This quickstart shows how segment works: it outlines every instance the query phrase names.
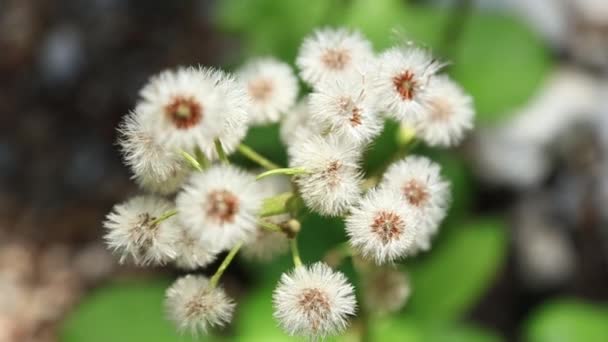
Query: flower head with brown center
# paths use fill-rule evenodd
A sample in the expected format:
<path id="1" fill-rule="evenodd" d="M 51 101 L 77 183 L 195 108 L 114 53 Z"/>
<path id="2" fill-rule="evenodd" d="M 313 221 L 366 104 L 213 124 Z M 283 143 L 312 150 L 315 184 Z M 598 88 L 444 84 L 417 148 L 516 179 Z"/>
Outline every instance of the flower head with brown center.
<path id="1" fill-rule="evenodd" d="M 417 82 L 414 77 L 414 73 L 410 70 L 407 70 L 393 77 L 393 84 L 397 92 L 403 100 L 412 100 L 415 95 L 416 90 L 417 86 Z"/>
<path id="2" fill-rule="evenodd" d="M 380 211 L 375 216 L 371 225 L 371 231 L 379 237 L 383 244 L 387 244 L 392 241 L 398 239 L 405 230 L 405 224 L 403 220 L 399 215 L 394 212 L 386 211 Z"/>
<path id="3" fill-rule="evenodd" d="M 207 207 L 207 215 L 213 219 L 223 224 L 227 222 L 233 222 L 238 211 L 239 207 L 239 198 L 229 191 L 225 190 L 214 190 L 208 194 Z"/>
<path id="4" fill-rule="evenodd" d="M 411 179 L 405 183 L 402 189 L 403 193 L 407 200 L 410 204 L 416 207 L 424 207 L 429 199 L 430 194 L 425 184 L 417 179 Z"/>
<path id="5" fill-rule="evenodd" d="M 343 48 L 330 48 L 325 50 L 322 54 L 320 58 L 322 62 L 327 68 L 337 70 L 341 70 L 345 68 L 351 60 L 351 56 L 349 51 Z"/>
<path id="6" fill-rule="evenodd" d="M 186 97 L 182 96 L 175 96 L 170 103 L 165 106 L 165 113 L 175 127 L 179 129 L 189 129 L 197 125 L 203 119 L 203 110 L 202 105 L 190 96 Z"/>

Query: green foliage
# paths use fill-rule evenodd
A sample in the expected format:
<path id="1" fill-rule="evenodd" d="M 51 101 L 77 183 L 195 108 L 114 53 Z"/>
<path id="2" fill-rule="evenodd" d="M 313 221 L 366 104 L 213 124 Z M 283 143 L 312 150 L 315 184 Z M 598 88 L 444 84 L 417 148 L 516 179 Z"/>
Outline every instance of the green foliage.
<path id="1" fill-rule="evenodd" d="M 182 342 L 197 341 L 188 334 L 181 336 L 166 318 L 163 308 L 164 292 L 170 284 L 164 280 L 157 280 L 145 279 L 140 281 L 117 283 L 100 289 L 86 298 L 67 319 L 60 334 L 62 342 L 132 342 L 136 341 L 157 342 Z M 207 336 L 198 341 L 220 341 L 216 338 Z"/>
<path id="2" fill-rule="evenodd" d="M 507 238 L 503 221 L 495 219 L 478 219 L 467 224 L 453 227 L 445 230 L 433 247 L 432 251 L 414 262 L 408 267 L 412 281 L 413 295 L 406 308 L 406 313 L 431 323 L 454 320 L 460 317 L 475 304 L 484 291 L 491 283 L 501 266 L 506 252 Z"/>
<path id="3" fill-rule="evenodd" d="M 593 305 L 572 299 L 563 299 L 546 304 L 532 314 L 528 322 L 525 332 L 525 337 L 526 341 L 535 342 L 575 342 L 579 341 L 592 342 L 602 342 L 608 340 L 608 310 L 606 306 L 601 306 Z"/>

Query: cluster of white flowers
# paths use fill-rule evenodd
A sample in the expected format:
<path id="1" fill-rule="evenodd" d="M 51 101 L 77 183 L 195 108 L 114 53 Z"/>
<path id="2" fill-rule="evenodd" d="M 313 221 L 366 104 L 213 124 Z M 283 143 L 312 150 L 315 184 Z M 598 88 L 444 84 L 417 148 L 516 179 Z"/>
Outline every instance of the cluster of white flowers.
<path id="1" fill-rule="evenodd" d="M 442 65 L 427 51 L 406 43 L 377 54 L 360 32 L 343 29 L 322 29 L 305 39 L 296 61 L 300 78 L 312 88 L 310 94 L 299 97 L 298 78 L 289 65 L 269 57 L 252 60 L 232 75 L 212 68 L 181 68 L 165 71 L 151 78 L 141 91 L 139 102 L 121 124 L 119 144 L 136 183 L 147 193 L 115 206 L 105 222 L 107 244 L 124 260 L 130 259 L 138 265 L 171 263 L 184 270 L 193 270 L 213 264 L 222 252 L 229 251 L 211 278 L 190 275 L 180 278 L 167 291 L 166 310 L 180 329 L 205 332 L 209 327 L 221 326 L 231 321 L 235 305 L 217 282 L 241 247 L 244 256 L 261 261 L 268 261 L 291 248 L 296 268 L 282 276 L 273 297 L 276 321 L 287 333 L 317 339 L 344 331 L 357 306 L 353 287 L 343 274 L 322 263 L 302 265 L 295 240 L 301 226 L 298 217 L 303 206 L 322 216 L 343 217 L 352 252 L 374 264 L 388 264 L 429 249 L 447 210 L 449 199 L 449 184 L 442 178 L 439 165 L 422 156 L 409 156 L 388 165 L 382 174 L 366 175 L 362 167 L 364 152 L 382 131 L 386 119 L 396 120 L 430 146 L 454 146 L 472 126 L 473 111 L 471 98 L 447 76 L 439 74 Z M 395 311 L 403 306 L 410 292 L 406 275 L 384 267 L 365 283 L 371 297 L 365 303 L 377 303 L 378 310 Z M 242 143 L 249 126 L 280 123 L 280 135 L 289 155 L 289 167 L 281 168 Z M 227 156 L 237 151 L 266 169 L 258 172 L 248 171 L 231 164 Z M 374 291 L 374 284 L 382 281 L 392 286 L 390 291 Z"/>

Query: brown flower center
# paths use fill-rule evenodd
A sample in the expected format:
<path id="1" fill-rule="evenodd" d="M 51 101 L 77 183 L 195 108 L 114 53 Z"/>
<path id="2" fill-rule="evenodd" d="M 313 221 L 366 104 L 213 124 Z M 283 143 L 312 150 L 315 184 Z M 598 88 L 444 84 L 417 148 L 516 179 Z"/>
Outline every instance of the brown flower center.
<path id="1" fill-rule="evenodd" d="M 252 99 L 258 102 L 264 102 L 268 100 L 271 96 L 274 88 L 273 84 L 270 80 L 263 78 L 259 78 L 254 80 L 253 80 L 248 83 L 248 91 Z"/>
<path id="2" fill-rule="evenodd" d="M 202 106 L 193 97 L 175 96 L 169 104 L 165 106 L 165 112 L 173 124 L 179 129 L 188 129 L 194 126 L 200 122 L 203 116 Z"/>
<path id="3" fill-rule="evenodd" d="M 376 234 L 381 240 L 383 244 L 386 244 L 393 240 L 398 239 L 405 229 L 405 225 L 404 222 L 400 216 L 393 212 L 387 211 L 379 211 L 376 215 L 371 226 L 372 232 Z"/>
<path id="4" fill-rule="evenodd" d="M 408 70 L 398 75 L 393 78 L 393 84 L 396 90 L 399 94 L 403 100 L 411 100 L 415 95 L 416 88 L 418 83 L 414 80 L 414 73 Z"/>
<path id="5" fill-rule="evenodd" d="M 324 65 L 330 69 L 336 70 L 340 70 L 344 69 L 351 59 L 351 56 L 347 50 L 339 48 L 331 48 L 326 50 L 321 57 L 321 60 Z"/>
<path id="6" fill-rule="evenodd" d="M 339 104 L 341 110 L 349 116 L 349 120 L 350 124 L 354 127 L 358 126 L 362 124 L 362 118 L 361 109 L 356 105 L 352 99 L 344 97 L 340 99 Z"/>
<path id="7" fill-rule="evenodd" d="M 223 224 L 228 222 L 232 223 L 239 208 L 239 202 L 237 197 L 231 192 L 223 190 L 212 191 L 208 196 L 207 215 Z"/>
<path id="8" fill-rule="evenodd" d="M 425 185 L 420 182 L 416 180 L 409 180 L 404 186 L 402 190 L 409 203 L 414 206 L 418 207 L 423 206 L 427 202 L 429 197 L 429 193 Z"/>
<path id="9" fill-rule="evenodd" d="M 318 330 L 322 321 L 326 320 L 330 313 L 331 309 L 329 299 L 326 293 L 316 288 L 309 288 L 303 290 L 300 294 L 298 301 L 299 306 L 307 318 L 313 330 L 314 331 Z"/>
<path id="10" fill-rule="evenodd" d="M 328 163 L 327 167 L 322 174 L 322 175 L 327 182 L 330 187 L 335 187 L 340 181 L 340 176 L 339 171 L 342 166 L 342 165 L 339 161 L 335 160 Z"/>
<path id="11" fill-rule="evenodd" d="M 447 121 L 452 115 L 452 110 L 448 102 L 444 100 L 439 99 L 435 99 L 429 102 L 431 121 Z"/>

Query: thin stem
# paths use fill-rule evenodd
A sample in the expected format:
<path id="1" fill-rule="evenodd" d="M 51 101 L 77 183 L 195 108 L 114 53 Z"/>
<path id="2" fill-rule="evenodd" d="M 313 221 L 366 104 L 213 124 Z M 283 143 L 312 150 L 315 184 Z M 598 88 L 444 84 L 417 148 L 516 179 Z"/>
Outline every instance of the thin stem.
<path id="1" fill-rule="evenodd" d="M 241 154 L 250 160 L 265 168 L 269 170 L 275 169 L 279 169 L 281 167 L 276 164 L 261 155 L 254 150 L 250 147 L 244 144 L 240 144 L 237 149 Z"/>
<path id="2" fill-rule="evenodd" d="M 234 258 L 243 244 L 243 242 L 240 242 L 232 248 L 228 254 L 224 259 L 218 268 L 215 273 L 211 278 L 210 283 L 211 287 L 216 287 L 222 275 Z"/>
<path id="3" fill-rule="evenodd" d="M 178 210 L 174 209 L 175 210 L 171 210 L 164 213 L 160 216 L 151 221 L 151 225 L 155 225 L 160 223 L 169 218 L 176 215 L 178 212 Z"/>
<path id="4" fill-rule="evenodd" d="M 282 232 L 283 230 L 279 225 L 272 223 L 262 219 L 261 219 L 259 220 L 258 221 L 258 225 L 263 228 L 270 231 L 278 232 Z"/>
<path id="5" fill-rule="evenodd" d="M 297 243 L 297 238 L 295 237 L 291 239 L 290 240 L 290 248 L 292 252 L 292 256 L 295 267 L 301 267 L 303 264 L 301 260 Z"/>
<path id="6" fill-rule="evenodd" d="M 211 162 L 201 149 L 197 147 L 195 151 L 196 160 L 197 160 L 202 167 L 203 169 L 207 169 L 211 166 Z"/>
<path id="7" fill-rule="evenodd" d="M 273 169 L 262 173 L 257 176 L 256 179 L 257 180 L 273 175 L 295 175 L 307 173 L 309 172 L 304 168 L 298 167 L 300 168 L 283 168 Z"/>
<path id="8" fill-rule="evenodd" d="M 199 163 L 194 157 L 185 151 L 181 150 L 180 153 L 184 158 L 190 165 L 193 168 L 198 171 L 202 172 L 203 170 L 202 166 Z"/>
<path id="9" fill-rule="evenodd" d="M 228 165 L 229 161 L 226 153 L 219 139 L 215 139 L 214 143 L 215 145 L 216 151 L 218 155 L 219 160 L 224 163 Z"/>

